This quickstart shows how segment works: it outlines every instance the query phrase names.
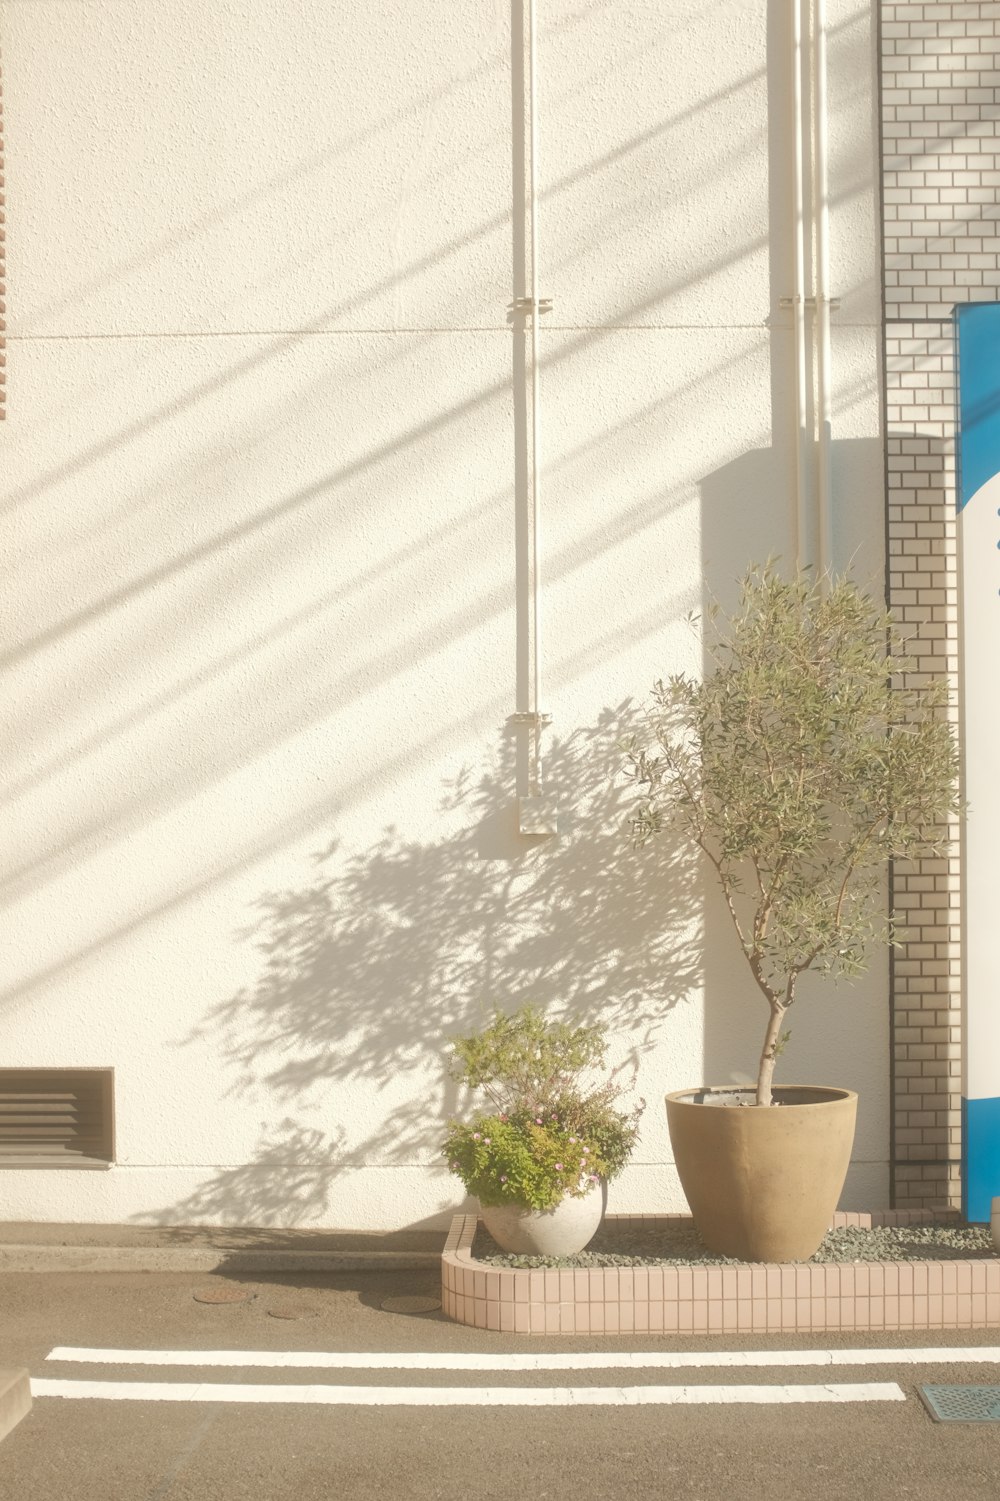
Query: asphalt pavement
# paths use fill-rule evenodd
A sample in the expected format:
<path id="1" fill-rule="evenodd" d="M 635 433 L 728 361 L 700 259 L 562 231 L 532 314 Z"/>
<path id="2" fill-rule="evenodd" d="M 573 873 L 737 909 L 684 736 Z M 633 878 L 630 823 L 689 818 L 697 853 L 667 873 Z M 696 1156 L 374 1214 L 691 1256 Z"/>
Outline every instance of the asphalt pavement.
<path id="1" fill-rule="evenodd" d="M 795 1337 L 532 1337 L 490 1334 L 453 1324 L 439 1312 L 437 1272 L 418 1268 L 337 1272 L 51 1272 L 0 1276 L 0 1366 L 26 1366 L 35 1392 L 31 1411 L 0 1444 L 0 1501 L 243 1501 L 462 1497 L 582 1501 L 624 1497 L 718 1501 L 719 1496 L 852 1499 L 866 1493 L 885 1501 L 995 1501 L 1000 1492 L 1000 1423 L 933 1423 L 916 1391 L 924 1383 L 1000 1386 L 998 1331 Z"/>

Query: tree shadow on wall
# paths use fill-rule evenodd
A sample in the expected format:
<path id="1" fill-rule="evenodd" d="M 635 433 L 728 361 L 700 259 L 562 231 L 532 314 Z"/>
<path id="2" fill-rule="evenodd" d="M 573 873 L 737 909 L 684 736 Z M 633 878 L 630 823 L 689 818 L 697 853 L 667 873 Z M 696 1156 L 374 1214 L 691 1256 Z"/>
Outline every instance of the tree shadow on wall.
<path id="1" fill-rule="evenodd" d="M 214 1224 L 222 1220 L 239 1226 L 315 1224 L 321 1222 L 327 1199 L 330 1162 L 335 1162 L 344 1150 L 344 1131 L 327 1132 L 301 1123 L 289 1116 L 262 1131 L 257 1141 L 254 1161 L 217 1170 L 215 1177 L 200 1186 L 168 1212 L 136 1217 L 154 1222 L 185 1225 Z"/>
<path id="2" fill-rule="evenodd" d="M 262 1140 L 254 1162 L 222 1173 L 168 1213 L 169 1220 L 226 1219 L 233 1223 L 321 1221 L 327 1191 L 338 1173 L 365 1164 L 437 1164 L 443 1123 L 461 1104 L 446 1069 L 450 1038 L 481 1025 L 496 1006 L 510 1012 L 529 999 L 545 1009 L 606 1023 L 620 1081 L 630 1084 L 663 1016 L 701 979 L 701 947 L 691 861 L 664 846 L 633 850 L 627 827 L 634 797 L 620 775 L 619 741 L 635 712 L 626 704 L 603 712 L 597 724 L 553 742 L 546 760 L 546 785 L 561 801 L 559 838 L 534 840 L 518 834 L 514 798 L 517 741 L 512 727 L 504 737 L 495 768 L 480 775 L 462 769 L 447 787 L 439 813 L 445 833 L 428 843 L 411 842 L 391 828 L 366 852 L 343 857 L 335 844 L 316 857 L 316 876 L 299 889 L 265 892 L 258 917 L 246 934 L 263 958 L 258 981 L 215 1007 L 195 1036 L 210 1040 L 236 1078 L 232 1091 L 267 1097 L 285 1119 Z M 298 1112 L 315 1121 L 319 1101 L 326 1132 L 307 1129 Z"/>

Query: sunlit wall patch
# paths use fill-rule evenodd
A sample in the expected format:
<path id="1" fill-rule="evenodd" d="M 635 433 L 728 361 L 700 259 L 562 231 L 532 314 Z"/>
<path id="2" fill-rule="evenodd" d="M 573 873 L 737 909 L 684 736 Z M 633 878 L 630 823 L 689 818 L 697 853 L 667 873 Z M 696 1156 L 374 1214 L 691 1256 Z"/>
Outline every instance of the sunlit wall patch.
<path id="1" fill-rule="evenodd" d="M 4 175 L 3 110 L 2 75 L 0 75 L 0 420 L 6 416 L 6 296 L 5 265 L 5 206 Z"/>
<path id="2" fill-rule="evenodd" d="M 955 308 L 958 367 L 958 505 L 960 588 L 960 683 L 964 784 L 968 808 L 963 837 L 964 1074 L 963 1083 L 963 1210 L 969 1220 L 990 1220 L 990 1198 L 1000 1194 L 1000 882 L 997 863 L 1000 852 L 1000 787 L 997 773 L 1000 750 L 1000 510 L 1000 303 L 972 303 Z"/>

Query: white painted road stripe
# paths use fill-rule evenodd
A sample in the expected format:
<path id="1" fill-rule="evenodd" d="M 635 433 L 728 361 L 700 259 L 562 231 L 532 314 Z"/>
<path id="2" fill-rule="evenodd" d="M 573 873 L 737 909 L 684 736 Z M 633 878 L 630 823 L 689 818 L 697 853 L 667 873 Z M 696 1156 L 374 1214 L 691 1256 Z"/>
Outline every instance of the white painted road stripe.
<path id="1" fill-rule="evenodd" d="M 68 1362 L 196 1367 L 200 1366 L 386 1370 L 541 1371 L 623 1369 L 745 1368 L 874 1365 L 996 1364 L 1000 1362 L 1000 1347 L 953 1347 L 711 1351 L 677 1352 L 467 1353 L 361 1352 L 214 1350 L 128 1350 L 55 1347 L 46 1359 Z"/>
<path id="2" fill-rule="evenodd" d="M 110 1382 L 31 1380 L 32 1397 L 36 1399 L 48 1397 L 129 1401 L 300 1404 L 364 1406 L 537 1406 L 542 1407 L 600 1405 L 624 1406 L 657 1405 L 846 1403 L 907 1400 L 901 1388 L 895 1383 L 785 1386 L 677 1386 L 529 1388 L 492 1387 L 470 1388 L 226 1384 L 214 1383 Z"/>

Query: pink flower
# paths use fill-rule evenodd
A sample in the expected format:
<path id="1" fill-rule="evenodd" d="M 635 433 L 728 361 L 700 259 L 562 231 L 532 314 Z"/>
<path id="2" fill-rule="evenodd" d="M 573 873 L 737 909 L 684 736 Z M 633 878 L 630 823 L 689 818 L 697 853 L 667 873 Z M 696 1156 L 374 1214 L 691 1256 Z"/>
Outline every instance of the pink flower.
<path id="1" fill-rule="evenodd" d="M 484 1144 L 488 1146 L 492 1143 L 490 1138 L 484 1138 Z"/>
<path id="2" fill-rule="evenodd" d="M 563 1165 L 560 1161 L 555 1164 L 555 1171 L 563 1171 Z"/>
<path id="3" fill-rule="evenodd" d="M 473 1140 L 478 1141 L 482 1138 L 479 1132 L 473 1134 Z"/>

